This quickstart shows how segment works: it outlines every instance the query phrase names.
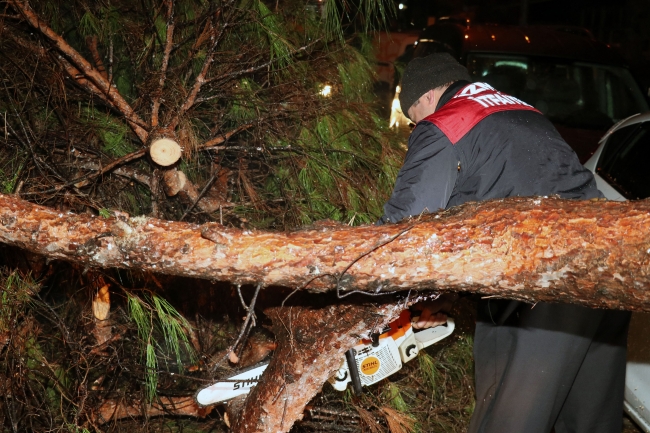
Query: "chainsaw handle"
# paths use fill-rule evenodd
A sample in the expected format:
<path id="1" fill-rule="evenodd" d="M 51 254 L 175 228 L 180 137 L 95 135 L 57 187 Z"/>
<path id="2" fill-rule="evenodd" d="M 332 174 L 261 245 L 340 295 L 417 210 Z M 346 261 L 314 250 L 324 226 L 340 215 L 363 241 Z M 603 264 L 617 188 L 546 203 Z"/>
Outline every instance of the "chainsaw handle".
<path id="1" fill-rule="evenodd" d="M 452 334 L 455 328 L 455 323 L 453 318 L 449 317 L 448 316 L 446 325 L 441 325 L 414 333 L 419 350 L 423 349 L 447 337 Z"/>
<path id="2" fill-rule="evenodd" d="M 348 372 L 350 373 L 350 377 L 352 384 L 352 388 L 356 396 L 360 396 L 362 393 L 362 385 L 356 360 L 355 361 L 356 352 L 354 348 L 352 348 L 345 352 L 345 355 L 348 367 Z"/>

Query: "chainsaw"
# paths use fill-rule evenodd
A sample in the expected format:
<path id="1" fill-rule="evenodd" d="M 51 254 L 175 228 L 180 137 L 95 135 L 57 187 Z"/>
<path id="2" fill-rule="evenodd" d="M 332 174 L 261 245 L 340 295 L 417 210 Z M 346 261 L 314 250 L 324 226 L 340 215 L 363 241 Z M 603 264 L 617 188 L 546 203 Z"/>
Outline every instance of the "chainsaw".
<path id="1" fill-rule="evenodd" d="M 446 324 L 416 332 L 411 327 L 411 314 L 409 310 L 404 310 L 397 319 L 389 324 L 381 334 L 373 334 L 370 339 L 363 339 L 355 346 L 347 351 L 339 369 L 328 381 L 338 391 L 344 391 L 350 382 L 354 391 L 358 396 L 362 391 L 362 386 L 369 386 L 376 383 L 400 370 L 405 363 L 415 358 L 421 350 L 449 336 L 454 330 L 454 322 L 452 318 L 448 318 Z M 211 385 L 198 391 L 195 398 L 199 404 L 205 406 L 220 403 L 250 392 L 251 388 L 257 384 L 268 365 L 267 362 L 220 382 Z"/>

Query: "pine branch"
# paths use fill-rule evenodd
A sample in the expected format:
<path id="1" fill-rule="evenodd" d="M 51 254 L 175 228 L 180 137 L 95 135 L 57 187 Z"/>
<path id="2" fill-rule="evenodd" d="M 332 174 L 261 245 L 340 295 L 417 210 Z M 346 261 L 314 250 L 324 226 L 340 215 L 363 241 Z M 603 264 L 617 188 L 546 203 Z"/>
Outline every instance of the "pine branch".
<path id="1" fill-rule="evenodd" d="M 63 57 L 55 56 L 54 59 L 66 72 L 73 80 L 78 85 L 85 90 L 99 97 L 103 101 L 110 105 L 112 105 L 105 96 L 91 81 L 87 80 L 81 72 Z M 3 34 L 22 47 L 34 53 L 40 57 L 48 56 L 48 50 L 41 46 L 33 43 L 18 36 L 14 32 L 8 31 L 5 27 Z"/>
<path id="2" fill-rule="evenodd" d="M 135 160 L 145 155 L 148 150 L 144 148 L 128 154 L 111 162 L 95 173 L 79 177 L 54 187 L 49 190 L 22 194 L 25 196 L 30 195 L 51 194 L 60 191 L 65 188 L 73 186 L 76 188 L 80 188 L 89 185 L 92 180 L 105 174 L 122 165 Z"/>
<path id="3" fill-rule="evenodd" d="M 193 86 L 184 102 L 178 111 L 177 115 L 173 118 L 168 127 L 172 130 L 176 128 L 181 119 L 195 104 L 202 86 L 207 82 L 206 78 L 209 70 L 214 60 L 216 49 L 221 41 L 228 25 L 227 21 L 235 14 L 234 10 L 221 25 L 219 33 L 216 30 L 216 24 L 211 21 L 208 22 L 209 29 L 207 33 L 208 39 L 211 43 L 205 58 L 201 69 L 194 82 Z M 215 16 L 215 19 L 225 7 L 232 5 L 234 1 L 230 0 L 227 5 L 224 5 Z"/>
<path id="4" fill-rule="evenodd" d="M 204 61 L 200 72 L 197 76 L 191 89 L 187 97 L 182 105 L 179 109 L 177 114 L 168 125 L 171 130 L 175 129 L 179 122 L 181 117 L 193 106 L 201 89 L 202 85 L 206 82 L 206 76 L 213 61 L 215 48 L 220 40 L 220 37 L 223 33 L 223 27 L 218 37 L 214 34 L 215 28 L 211 23 L 210 28 L 214 41 L 209 49 Z"/>
<path id="5" fill-rule="evenodd" d="M 160 73 L 158 87 L 154 94 L 152 105 L 151 124 L 152 128 L 158 126 L 159 120 L 159 112 L 161 100 L 171 53 L 173 46 L 173 36 L 175 27 L 174 16 L 174 0 L 165 0 L 168 9 L 167 12 L 168 17 L 167 24 L 167 30 L 165 46 Z"/>
<path id="6" fill-rule="evenodd" d="M 93 62 L 94 62 L 97 69 L 104 79 L 108 80 L 108 75 L 102 59 L 100 54 L 98 50 L 98 40 L 97 36 L 93 35 L 93 36 L 86 38 L 86 43 L 90 51 L 93 58 Z"/>
<path id="7" fill-rule="evenodd" d="M 76 50 L 35 13 L 27 1 L 20 0 L 7 0 L 20 13 L 30 26 L 37 30 L 45 37 L 53 43 L 55 48 L 61 55 L 66 57 L 79 72 L 79 75 L 71 75 L 74 80 L 81 83 L 81 79 L 88 80 L 93 86 L 82 85 L 85 89 L 107 101 L 111 106 L 122 114 L 141 141 L 146 144 L 148 136 L 147 126 L 128 103 L 100 72 L 96 69 Z"/>
<path id="8" fill-rule="evenodd" d="M 252 127 L 253 122 L 242 125 L 237 128 L 219 136 L 211 139 L 204 143 L 199 147 L 202 149 L 209 149 L 219 145 L 225 142 L 231 137 L 236 134 Z"/>
<path id="9" fill-rule="evenodd" d="M 219 82 L 225 80 L 235 78 L 244 75 L 253 73 L 267 68 L 278 61 L 277 59 L 272 59 L 264 63 L 256 66 L 252 66 L 248 68 L 214 77 L 205 81 L 210 83 L 215 82 Z M 294 50 L 290 55 L 294 56 L 301 52 L 305 51 L 309 48 L 320 42 L 323 38 L 318 38 L 307 44 Z"/>
<path id="10" fill-rule="evenodd" d="M 115 169 L 112 173 L 119 176 L 132 180 L 134 180 L 147 187 L 151 188 L 151 177 L 145 174 L 144 174 L 133 168 L 125 167 L 120 167 Z M 101 165 L 89 161 L 81 163 L 78 167 L 82 169 L 96 171 L 101 171 L 102 169 Z"/>
<path id="11" fill-rule="evenodd" d="M 130 153 L 112 161 L 101 168 L 98 167 L 97 171 L 91 174 L 82 176 L 56 186 L 48 190 L 31 193 L 25 193 L 24 196 L 42 194 L 49 194 L 57 192 L 65 188 L 73 186 L 79 188 L 89 185 L 93 179 L 103 176 L 121 166 L 140 158 L 146 154 L 148 149 L 143 148 Z M 212 149 L 228 140 L 232 136 L 251 127 L 251 123 L 241 126 L 222 135 L 214 138 L 205 143 L 200 147 L 203 149 Z"/>

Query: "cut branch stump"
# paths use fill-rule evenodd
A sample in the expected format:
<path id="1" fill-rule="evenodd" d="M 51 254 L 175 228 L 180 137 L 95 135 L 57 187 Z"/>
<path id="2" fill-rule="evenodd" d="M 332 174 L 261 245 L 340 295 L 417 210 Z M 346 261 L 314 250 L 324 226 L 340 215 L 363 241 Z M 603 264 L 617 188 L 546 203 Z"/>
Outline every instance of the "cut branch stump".
<path id="1" fill-rule="evenodd" d="M 152 160 L 157 164 L 163 167 L 167 167 L 172 165 L 178 161 L 181 158 L 182 152 L 181 146 L 174 140 L 167 138 L 159 138 L 161 139 L 154 140 L 149 149 L 149 153 Z"/>
<path id="2" fill-rule="evenodd" d="M 171 196 L 179 195 L 183 201 L 190 204 L 196 203 L 197 207 L 204 212 L 210 213 L 219 209 L 220 201 L 207 195 L 201 197 L 198 188 L 192 182 L 188 180 L 186 175 L 182 171 L 172 168 L 164 172 L 163 177 L 163 187 L 166 195 Z"/>
<path id="3" fill-rule="evenodd" d="M 98 320 L 103 321 L 107 319 L 109 315 L 110 309 L 110 298 L 109 285 L 107 284 L 99 289 L 93 300 L 92 306 L 93 312 L 94 317 Z"/>

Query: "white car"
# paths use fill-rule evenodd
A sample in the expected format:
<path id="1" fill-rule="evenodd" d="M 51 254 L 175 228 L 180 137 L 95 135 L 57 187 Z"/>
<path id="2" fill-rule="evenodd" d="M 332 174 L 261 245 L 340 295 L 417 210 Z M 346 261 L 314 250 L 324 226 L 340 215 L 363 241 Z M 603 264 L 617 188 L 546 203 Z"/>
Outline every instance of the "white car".
<path id="1" fill-rule="evenodd" d="M 602 138 L 596 151 L 590 159 L 585 163 L 585 167 L 594 173 L 598 187 L 608 199 L 619 201 L 650 198 L 650 169 L 648 164 L 650 160 L 650 112 L 642 114 L 636 114 L 614 125 Z M 650 433 L 650 333 L 650 313 L 633 313 L 628 338 L 628 358 L 626 372 L 625 397 L 624 410 L 646 433 Z"/>

